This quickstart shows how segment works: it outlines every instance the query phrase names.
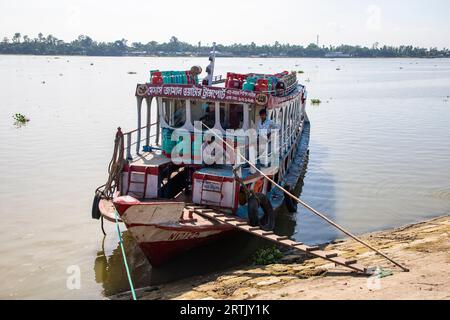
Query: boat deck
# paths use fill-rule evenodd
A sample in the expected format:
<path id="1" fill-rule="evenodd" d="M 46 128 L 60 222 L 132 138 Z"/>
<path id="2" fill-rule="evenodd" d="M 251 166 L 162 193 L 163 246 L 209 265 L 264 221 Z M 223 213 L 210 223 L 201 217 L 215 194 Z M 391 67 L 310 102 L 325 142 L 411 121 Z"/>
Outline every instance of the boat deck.
<path id="1" fill-rule="evenodd" d="M 157 167 L 165 165 L 171 163 L 171 159 L 159 153 L 151 152 L 147 152 L 136 155 L 133 159 L 134 160 L 130 160 L 130 165 L 142 166 Z"/>

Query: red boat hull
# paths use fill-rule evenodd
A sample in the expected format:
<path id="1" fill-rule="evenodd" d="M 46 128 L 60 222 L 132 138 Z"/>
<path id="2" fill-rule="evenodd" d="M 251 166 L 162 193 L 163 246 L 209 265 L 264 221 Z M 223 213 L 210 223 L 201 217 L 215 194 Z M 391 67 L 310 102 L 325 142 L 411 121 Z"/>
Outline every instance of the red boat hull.
<path id="1" fill-rule="evenodd" d="M 196 247 L 199 247 L 211 242 L 215 241 L 233 232 L 233 229 L 228 231 L 223 231 L 218 234 L 202 238 L 181 240 L 175 241 L 169 241 L 147 242 L 139 243 L 139 246 L 142 250 L 152 266 L 159 267 L 183 253 L 192 249 Z"/>
<path id="2" fill-rule="evenodd" d="M 133 197 L 125 196 L 114 199 L 113 204 L 127 228 L 140 247 L 151 264 L 156 267 L 160 266 L 182 253 L 194 248 L 216 240 L 236 230 L 232 226 L 223 224 L 209 220 L 186 210 L 183 203 L 177 202 L 163 202 L 159 201 L 149 202 L 141 202 Z M 104 213 L 105 218 L 108 215 Z M 108 206 L 103 205 L 104 208 Z"/>

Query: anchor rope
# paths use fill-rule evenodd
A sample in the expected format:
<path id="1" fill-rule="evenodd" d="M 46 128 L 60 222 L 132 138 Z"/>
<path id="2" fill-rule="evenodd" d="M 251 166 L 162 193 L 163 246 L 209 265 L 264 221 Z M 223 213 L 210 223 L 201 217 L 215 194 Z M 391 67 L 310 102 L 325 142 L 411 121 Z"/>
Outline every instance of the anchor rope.
<path id="1" fill-rule="evenodd" d="M 356 241 L 370 249 L 386 259 L 406 272 L 409 272 L 409 269 L 405 267 L 388 256 L 365 241 L 354 235 L 350 232 L 333 221 L 320 212 L 297 197 L 277 183 L 257 168 L 255 164 L 251 162 L 243 156 L 237 147 L 237 153 L 241 159 L 251 166 L 255 170 L 270 182 L 284 193 L 307 209 L 327 222 L 342 232 Z M 207 124 L 201 123 L 204 127 L 213 132 L 214 135 L 229 148 L 234 149 L 234 147 L 232 146 L 221 137 L 213 130 L 206 125 Z"/>
<path id="2" fill-rule="evenodd" d="M 133 283 L 130 272 L 124 247 L 122 237 L 118 220 L 118 214 L 116 210 L 115 213 L 115 219 L 116 227 L 119 239 L 119 243 L 120 245 L 124 263 L 128 280 L 133 299 L 133 300 L 137 300 L 135 291 Z"/>

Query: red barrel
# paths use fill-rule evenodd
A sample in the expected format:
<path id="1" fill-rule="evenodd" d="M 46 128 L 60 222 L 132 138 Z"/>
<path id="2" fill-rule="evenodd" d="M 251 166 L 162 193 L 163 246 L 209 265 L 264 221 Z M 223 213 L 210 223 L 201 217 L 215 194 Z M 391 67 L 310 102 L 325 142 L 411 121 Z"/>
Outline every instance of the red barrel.
<path id="1" fill-rule="evenodd" d="M 258 79 L 255 86 L 255 91 L 262 91 L 260 92 L 268 91 L 268 80 L 266 79 Z"/>

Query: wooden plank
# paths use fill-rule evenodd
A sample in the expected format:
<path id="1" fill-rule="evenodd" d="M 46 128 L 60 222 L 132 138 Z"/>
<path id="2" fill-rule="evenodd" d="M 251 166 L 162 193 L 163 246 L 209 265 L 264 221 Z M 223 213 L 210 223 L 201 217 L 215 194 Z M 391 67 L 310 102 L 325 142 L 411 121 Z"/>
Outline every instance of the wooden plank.
<path id="1" fill-rule="evenodd" d="M 355 259 L 348 259 L 350 260 L 346 260 L 345 263 L 347 265 L 352 265 L 357 263 L 357 260 Z"/>
<path id="2" fill-rule="evenodd" d="M 321 249 L 317 246 L 309 246 L 305 249 L 309 252 L 320 250 Z"/>
<path id="3" fill-rule="evenodd" d="M 263 232 L 263 236 L 267 236 L 274 235 L 274 233 L 272 232 Z"/>
<path id="4" fill-rule="evenodd" d="M 282 237 L 277 237 L 276 241 L 277 240 L 278 241 L 289 240 L 289 237 L 285 236 L 280 236 Z"/>

